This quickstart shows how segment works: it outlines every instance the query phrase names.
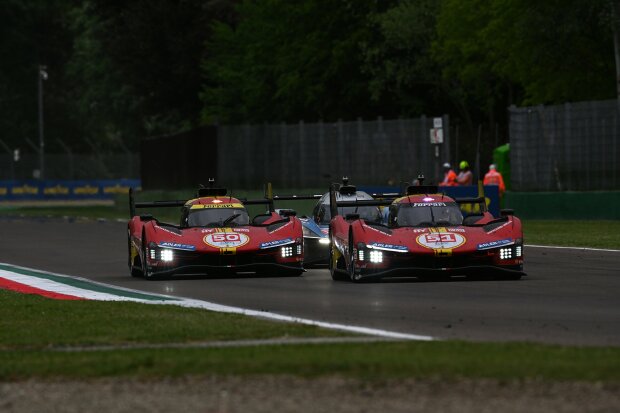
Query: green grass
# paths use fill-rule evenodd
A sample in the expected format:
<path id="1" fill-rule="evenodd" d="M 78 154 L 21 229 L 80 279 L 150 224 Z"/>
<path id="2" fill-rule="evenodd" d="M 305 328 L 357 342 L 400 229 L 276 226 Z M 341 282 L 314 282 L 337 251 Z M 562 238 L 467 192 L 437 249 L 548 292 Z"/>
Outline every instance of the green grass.
<path id="1" fill-rule="evenodd" d="M 530 244 L 564 246 L 587 247 L 613 249 L 620 249 L 620 221 L 551 221 L 525 220 L 523 224 L 525 244 Z"/>
<path id="2" fill-rule="evenodd" d="M 116 376 L 154 377 L 213 374 L 225 375 L 282 374 L 309 377 L 339 375 L 367 380 L 402 378 L 486 378 L 504 380 L 541 379 L 551 381 L 591 381 L 620 382 L 620 348 L 582 347 L 568 347 L 521 343 L 469 343 L 456 341 L 281 345 L 229 348 L 198 348 L 138 349 L 68 352 L 55 351 L 52 347 L 106 344 L 188 342 L 218 340 L 237 340 L 251 338 L 329 336 L 339 334 L 312 327 L 272 322 L 245 317 L 170 306 L 109 302 L 57 301 L 0 290 L 0 306 L 3 315 L 0 321 L 0 381 L 33 378 L 82 378 Z"/>
<path id="3" fill-rule="evenodd" d="M 222 340 L 257 339 L 284 337 L 301 337 L 334 336 L 343 334 L 330 330 L 322 330 L 315 327 L 289 323 L 277 323 L 233 314 L 219 313 L 170 305 L 150 305 L 128 302 L 78 301 L 53 300 L 37 296 L 20 294 L 0 289 L 0 307 L 2 316 L 0 320 L 0 349 L 41 349 L 49 346 L 92 345 L 139 343 L 163 343 Z"/>

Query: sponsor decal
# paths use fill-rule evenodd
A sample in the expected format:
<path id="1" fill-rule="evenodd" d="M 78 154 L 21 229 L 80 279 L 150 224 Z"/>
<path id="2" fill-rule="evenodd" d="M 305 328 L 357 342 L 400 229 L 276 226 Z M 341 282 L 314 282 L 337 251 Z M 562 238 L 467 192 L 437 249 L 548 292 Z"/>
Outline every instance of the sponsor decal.
<path id="1" fill-rule="evenodd" d="M 417 203 L 411 203 L 411 206 L 414 207 L 426 207 L 430 206 L 435 207 L 439 207 L 446 206 L 446 203 L 442 202 L 425 202 L 421 203 L 415 202 Z"/>
<path id="2" fill-rule="evenodd" d="M 190 209 L 205 209 L 224 208 L 243 208 L 243 205 L 239 203 L 223 203 L 221 204 L 195 204 L 190 207 Z"/>
<path id="3" fill-rule="evenodd" d="M 158 246 L 168 248 L 182 250 L 191 251 L 195 251 L 196 249 L 195 245 L 177 243 L 175 242 L 162 242 L 158 244 Z"/>
<path id="4" fill-rule="evenodd" d="M 285 224 L 277 228 L 272 231 L 271 231 L 268 233 L 273 233 L 278 231 L 290 225 L 291 225 L 292 221 L 290 221 Z"/>
<path id="5" fill-rule="evenodd" d="M 321 228 L 321 232 L 326 235 L 330 234 L 329 233 L 329 229 L 327 228 Z"/>
<path id="6" fill-rule="evenodd" d="M 478 244 L 477 247 L 478 250 L 483 250 L 490 249 L 494 248 L 511 244 L 513 244 L 513 240 L 511 239 L 504 239 L 502 240 L 490 241 L 490 242 Z"/>
<path id="7" fill-rule="evenodd" d="M 496 228 L 495 228 L 488 232 L 490 234 L 495 232 L 502 228 L 503 228 L 511 223 L 509 220 L 508 222 L 507 222 Z"/>
<path id="8" fill-rule="evenodd" d="M 228 232 L 217 232 L 205 236 L 203 240 L 206 244 L 215 248 L 236 248 L 244 245 L 248 243 L 250 239 L 248 236 L 242 233 Z"/>
<path id="9" fill-rule="evenodd" d="M 121 185 L 117 183 L 116 185 L 112 186 L 107 186 L 103 187 L 103 193 L 106 194 L 127 194 L 129 191 L 130 187 L 125 185 Z"/>
<path id="10" fill-rule="evenodd" d="M 364 224 L 363 223 L 363 227 L 374 231 L 382 234 L 383 235 L 389 236 L 391 237 L 393 235 L 379 230 L 371 226 Z"/>
<path id="11" fill-rule="evenodd" d="M 369 248 L 401 252 L 407 252 L 408 250 L 407 246 L 382 243 L 373 243 L 368 245 Z"/>
<path id="12" fill-rule="evenodd" d="M 416 242 L 420 245 L 433 250 L 449 250 L 457 248 L 465 243 L 466 238 L 460 234 L 447 232 L 434 232 L 420 235 L 416 238 Z"/>
<path id="13" fill-rule="evenodd" d="M 427 229 L 425 228 L 421 228 L 423 229 L 413 229 L 411 230 L 415 233 L 422 233 L 427 232 Z"/>
<path id="14" fill-rule="evenodd" d="M 464 233 L 465 231 L 465 229 L 461 228 L 447 228 L 447 231 L 452 232 L 459 232 Z"/>
<path id="15" fill-rule="evenodd" d="M 74 194 L 87 195 L 94 195 L 99 193 L 100 189 L 99 187 L 95 187 L 87 184 L 87 185 L 73 188 L 73 192 Z"/>
<path id="16" fill-rule="evenodd" d="M 250 232 L 250 230 L 246 228 L 233 228 L 232 230 L 236 232 Z"/>
<path id="17" fill-rule="evenodd" d="M 178 236 L 182 236 L 182 235 L 165 228 L 160 226 L 156 226 L 156 229 L 161 230 L 173 235 Z"/>
<path id="18" fill-rule="evenodd" d="M 12 194 L 21 195 L 37 195 L 39 192 L 39 188 L 25 184 L 26 185 L 13 187 L 11 190 Z"/>
<path id="19" fill-rule="evenodd" d="M 215 229 L 203 229 L 199 232 L 204 233 L 211 233 L 215 231 Z"/>
<path id="20" fill-rule="evenodd" d="M 55 185 L 57 186 L 53 186 L 44 188 L 44 194 L 47 195 L 68 195 L 70 190 L 68 187 L 59 185 Z"/>
<path id="21" fill-rule="evenodd" d="M 294 240 L 290 238 L 286 238 L 288 239 L 279 240 L 275 240 L 261 243 L 259 246 L 260 249 L 264 249 L 269 248 L 280 246 L 292 243 L 294 242 Z"/>

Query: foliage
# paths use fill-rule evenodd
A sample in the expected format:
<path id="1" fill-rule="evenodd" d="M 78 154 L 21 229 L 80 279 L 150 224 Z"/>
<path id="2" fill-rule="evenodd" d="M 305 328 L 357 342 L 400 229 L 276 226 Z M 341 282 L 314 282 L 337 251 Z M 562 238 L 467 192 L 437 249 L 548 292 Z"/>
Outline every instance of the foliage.
<path id="1" fill-rule="evenodd" d="M 368 79 L 360 70 L 361 59 L 358 45 L 370 35 L 366 16 L 377 8 L 375 0 L 351 1 L 307 0 L 300 4 L 282 0 L 244 1 L 238 8 L 240 22 L 235 25 L 215 23 L 213 39 L 207 45 L 207 57 L 202 65 L 206 80 L 202 96 L 205 106 L 203 117 L 206 122 L 259 122 L 264 121 L 334 119 L 340 117 L 350 118 L 371 113 L 372 104 L 369 99 L 367 85 Z"/>
<path id="2" fill-rule="evenodd" d="M 391 117 L 446 113 L 464 122 L 471 137 L 475 136 L 475 123 L 506 123 L 506 106 L 611 98 L 616 94 L 613 34 L 614 16 L 610 0 L 551 0 L 543 2 L 532 0 L 306 0 L 295 2 L 283 0 L 135 0 L 127 3 L 99 0 L 4 0 L 0 6 L 0 52 L 3 62 L 0 74 L 0 127 L 8 147 L 32 150 L 28 142 L 37 142 L 37 66 L 46 64 L 49 77 L 44 83 L 45 134 L 48 151 L 61 151 L 59 138 L 75 151 L 101 149 L 137 149 L 140 137 L 177 132 L 211 122 L 258 122 L 349 119 L 380 116 Z"/>

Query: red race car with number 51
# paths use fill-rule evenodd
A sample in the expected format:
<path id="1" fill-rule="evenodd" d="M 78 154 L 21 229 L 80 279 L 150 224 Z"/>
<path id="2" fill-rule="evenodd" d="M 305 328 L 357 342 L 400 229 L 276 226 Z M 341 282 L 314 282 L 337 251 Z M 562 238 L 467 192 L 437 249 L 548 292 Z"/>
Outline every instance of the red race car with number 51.
<path id="1" fill-rule="evenodd" d="M 178 274 L 213 274 L 217 275 L 250 272 L 265 274 L 298 276 L 303 273 L 303 233 L 301 221 L 295 215 L 283 216 L 274 212 L 273 201 L 268 199 L 244 200 L 227 196 L 225 188 L 216 188 L 212 187 L 200 188 L 196 198 L 185 201 L 134 202 L 133 193 L 130 191 L 130 209 L 131 219 L 128 224 L 128 263 L 131 274 L 151 279 L 160 276 Z M 181 207 L 180 225 L 161 222 L 148 215 L 136 215 L 135 208 L 150 208 L 155 207 Z M 245 205 L 265 204 L 270 212 L 255 216 L 251 221 Z"/>
<path id="2" fill-rule="evenodd" d="M 392 201 L 337 201 L 332 187 L 331 194 L 332 219 L 330 223 L 330 272 L 334 280 L 351 280 L 355 282 L 386 277 L 414 277 L 430 279 L 454 275 L 491 276 L 519 280 L 523 275 L 523 235 L 521 221 L 512 215 L 512 211 L 504 209 L 502 217 L 496 218 L 487 211 L 484 198 L 466 199 L 454 199 L 439 193 L 436 185 L 408 186 L 405 195 Z M 388 207 L 387 222 L 370 222 L 360 218 L 358 214 L 338 215 L 337 207 L 372 206 Z M 474 205 L 476 213 L 464 215 L 460 207 L 465 204 Z"/>

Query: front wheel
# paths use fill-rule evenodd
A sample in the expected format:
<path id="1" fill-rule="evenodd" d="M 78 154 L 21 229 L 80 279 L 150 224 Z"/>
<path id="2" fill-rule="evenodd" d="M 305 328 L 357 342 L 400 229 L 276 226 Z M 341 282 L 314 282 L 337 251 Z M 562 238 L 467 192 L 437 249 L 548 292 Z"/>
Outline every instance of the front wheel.
<path id="1" fill-rule="evenodd" d="M 338 258 L 339 259 L 335 258 L 333 242 L 332 241 L 329 251 L 329 269 L 332 280 L 337 281 L 345 281 L 348 279 L 347 275 L 340 271 L 339 270 L 341 265 L 339 265 L 342 261 L 342 257 Z"/>
<path id="2" fill-rule="evenodd" d="M 136 258 L 140 262 L 139 254 L 136 254 L 136 256 L 133 256 L 133 248 L 130 235 L 128 235 L 128 264 L 130 273 L 132 277 L 140 277 L 143 275 L 141 263 L 138 267 L 136 264 Z"/>

